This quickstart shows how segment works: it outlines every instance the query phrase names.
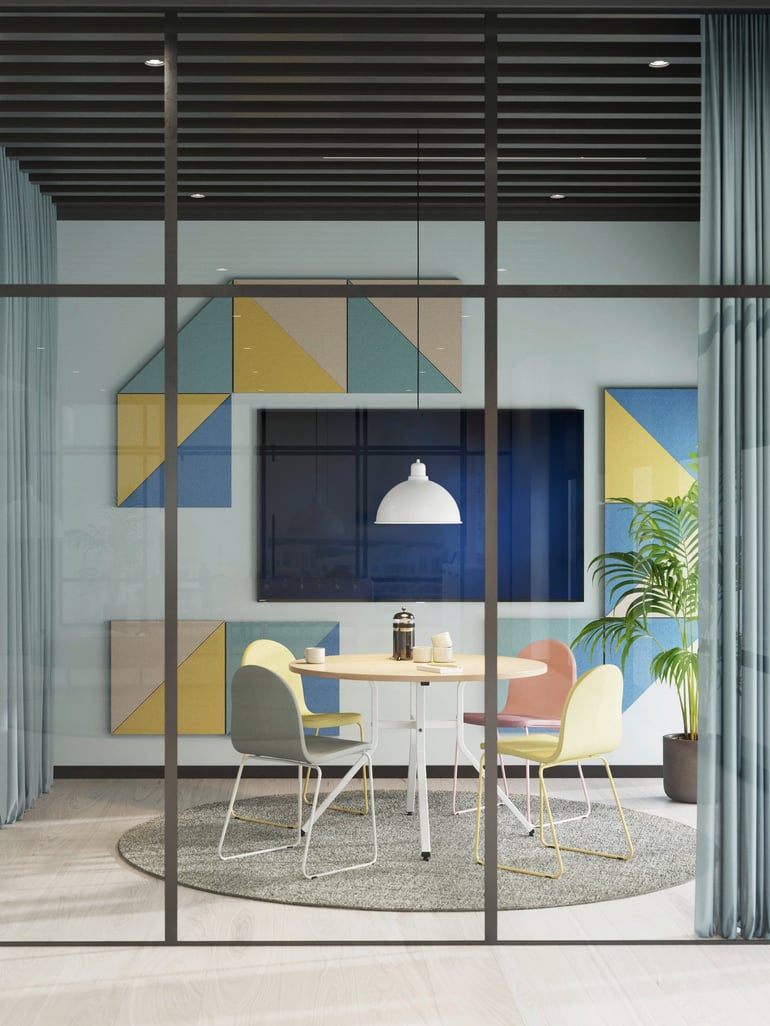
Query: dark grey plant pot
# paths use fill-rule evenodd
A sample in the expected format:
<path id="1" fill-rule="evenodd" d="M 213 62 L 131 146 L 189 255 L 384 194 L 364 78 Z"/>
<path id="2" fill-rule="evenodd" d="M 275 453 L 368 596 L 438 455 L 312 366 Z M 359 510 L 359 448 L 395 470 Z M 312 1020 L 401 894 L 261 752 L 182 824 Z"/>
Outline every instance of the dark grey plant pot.
<path id="1" fill-rule="evenodd" d="M 663 784 L 666 795 L 674 801 L 685 803 L 697 803 L 697 739 L 686 738 L 681 734 L 669 734 L 663 736 Z"/>

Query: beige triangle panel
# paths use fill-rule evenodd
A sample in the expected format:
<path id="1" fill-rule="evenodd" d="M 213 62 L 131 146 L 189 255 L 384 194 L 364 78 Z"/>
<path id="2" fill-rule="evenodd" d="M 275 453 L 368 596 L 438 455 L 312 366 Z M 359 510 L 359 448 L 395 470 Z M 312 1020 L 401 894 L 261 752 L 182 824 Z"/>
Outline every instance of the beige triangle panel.
<path id="1" fill-rule="evenodd" d="M 421 353 L 460 391 L 462 384 L 462 354 L 461 299 L 450 298 L 425 298 L 420 300 L 419 320 L 419 345 Z M 369 297 L 370 301 L 412 344 L 417 345 L 417 300 L 413 298 L 385 297 Z M 361 279 L 353 283 L 370 285 L 383 284 L 416 284 L 416 279 Z M 457 284 L 457 279 L 420 279 L 420 284 Z"/>
<path id="2" fill-rule="evenodd" d="M 236 298 L 234 302 L 233 357 L 234 392 L 264 393 L 339 393 L 344 391 L 343 386 L 316 360 L 303 347 L 258 301 L 250 298 Z"/>
<path id="3" fill-rule="evenodd" d="M 630 415 L 609 393 L 605 393 L 605 499 L 628 497 L 640 503 L 685 494 L 694 480 L 693 476 Z"/>
<path id="4" fill-rule="evenodd" d="M 165 634 L 163 621 L 113 621 L 110 626 L 110 682 L 111 732 L 124 732 L 118 729 L 157 689 L 165 677 Z M 183 621 L 178 624 L 178 659 L 182 663 L 219 628 L 224 629 L 221 621 Z"/>

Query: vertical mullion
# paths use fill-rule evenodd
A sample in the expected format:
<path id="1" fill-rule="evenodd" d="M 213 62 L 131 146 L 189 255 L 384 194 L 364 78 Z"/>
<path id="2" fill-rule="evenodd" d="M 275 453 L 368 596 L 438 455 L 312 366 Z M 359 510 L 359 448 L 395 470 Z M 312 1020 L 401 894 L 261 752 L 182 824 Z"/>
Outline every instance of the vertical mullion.
<path id="1" fill-rule="evenodd" d="M 497 677 L 496 666 L 498 646 L 497 610 L 498 594 L 498 363 L 497 347 L 498 303 L 497 287 L 498 239 L 497 46 L 497 15 L 486 13 L 484 62 L 485 102 L 484 271 L 484 501 L 485 517 L 484 536 L 485 564 L 484 633 L 485 671 L 484 690 L 485 726 L 485 749 L 488 754 L 486 778 L 484 784 L 485 823 L 484 838 L 485 873 L 484 902 L 485 942 L 495 942 L 498 936 L 497 887 L 497 798 L 496 741 Z"/>
<path id="2" fill-rule="evenodd" d="M 165 23 L 164 54 L 164 290 L 164 373 L 165 399 L 164 422 L 164 464 L 165 486 L 164 517 L 164 669 L 165 676 L 164 795 L 165 830 L 164 835 L 164 914 L 166 943 L 178 940 L 177 859 L 178 835 L 178 709 L 177 636 L 178 602 L 177 576 L 178 564 L 177 499 L 177 349 L 177 158 L 178 154 L 177 53 L 176 15 L 168 14 Z"/>

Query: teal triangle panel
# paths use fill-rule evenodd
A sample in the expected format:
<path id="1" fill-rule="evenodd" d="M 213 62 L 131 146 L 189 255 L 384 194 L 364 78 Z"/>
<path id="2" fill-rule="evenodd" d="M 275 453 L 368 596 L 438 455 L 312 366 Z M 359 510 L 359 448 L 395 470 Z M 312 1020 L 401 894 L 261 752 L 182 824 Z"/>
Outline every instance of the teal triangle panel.
<path id="1" fill-rule="evenodd" d="M 417 349 L 370 300 L 363 298 L 348 299 L 348 393 L 396 393 L 417 391 Z M 420 352 L 420 391 L 427 393 L 448 392 L 455 393 L 459 390 L 437 369 L 433 363 Z"/>
<path id="2" fill-rule="evenodd" d="M 350 298 L 348 302 L 348 393 L 395 393 L 416 391 L 417 349 L 367 298 Z"/>
<path id="3" fill-rule="evenodd" d="M 148 361 L 126 385 L 120 390 L 122 394 L 161 394 L 164 390 L 164 349 L 161 349 Z"/>
<path id="4" fill-rule="evenodd" d="M 225 297 L 218 297 L 210 300 L 179 332 L 179 392 L 184 393 L 229 393 L 233 391 L 232 323 L 232 299 Z"/>
<path id="5" fill-rule="evenodd" d="M 426 393 L 459 393 L 459 389 L 442 373 L 438 369 L 423 353 L 420 353 L 420 391 Z"/>
<path id="6" fill-rule="evenodd" d="M 179 357 L 178 390 L 184 394 L 231 393 L 233 389 L 232 322 L 232 299 L 219 297 L 209 300 L 179 331 Z M 122 389 L 121 393 L 139 393 L 158 394 L 164 392 L 164 349 L 160 349 Z"/>

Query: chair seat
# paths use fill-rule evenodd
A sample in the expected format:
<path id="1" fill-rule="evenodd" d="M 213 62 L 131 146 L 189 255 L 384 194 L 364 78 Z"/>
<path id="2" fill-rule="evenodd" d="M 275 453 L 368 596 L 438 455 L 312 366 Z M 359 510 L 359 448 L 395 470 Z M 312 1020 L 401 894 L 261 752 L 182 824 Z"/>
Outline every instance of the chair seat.
<path id="1" fill-rule="evenodd" d="M 302 715 L 302 722 L 304 727 L 315 729 L 320 729 L 356 725 L 362 723 L 362 714 L 355 712 L 328 712 L 326 713 L 311 713 Z"/>
<path id="2" fill-rule="evenodd" d="M 371 749 L 371 743 L 343 739 L 334 737 L 305 735 L 305 746 L 315 765 L 331 762 L 340 756 L 358 755 Z"/>
<path id="3" fill-rule="evenodd" d="M 544 734 L 512 737 L 499 740 L 497 746 L 498 753 L 547 764 L 557 749 L 559 742 L 558 735 Z"/>
<path id="4" fill-rule="evenodd" d="M 543 719 L 532 716 L 497 713 L 497 727 L 501 729 L 513 728 L 538 727 L 558 729 L 561 720 L 555 719 Z M 481 726 L 485 726 L 485 714 L 480 712 L 466 712 L 463 718 L 466 724 Z"/>

